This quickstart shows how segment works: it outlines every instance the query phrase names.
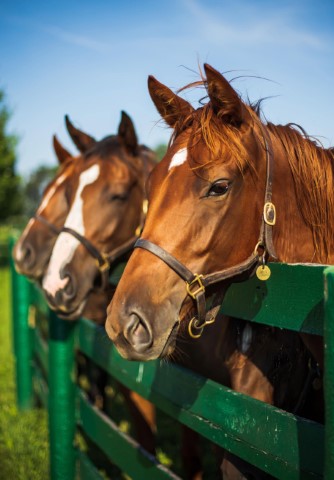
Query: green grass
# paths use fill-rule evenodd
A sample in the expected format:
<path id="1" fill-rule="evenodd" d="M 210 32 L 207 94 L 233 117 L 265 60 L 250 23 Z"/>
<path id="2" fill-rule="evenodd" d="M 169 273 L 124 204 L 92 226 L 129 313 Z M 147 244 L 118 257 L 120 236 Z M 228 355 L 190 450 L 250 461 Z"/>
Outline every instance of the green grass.
<path id="1" fill-rule="evenodd" d="M 10 277 L 8 268 L 0 268 L 0 391 L 0 478 L 8 480 L 47 480 L 49 475 L 47 420 L 46 411 L 37 408 L 27 412 L 21 412 L 17 410 L 16 401 L 14 359 L 12 352 L 12 339 L 10 311 Z"/>

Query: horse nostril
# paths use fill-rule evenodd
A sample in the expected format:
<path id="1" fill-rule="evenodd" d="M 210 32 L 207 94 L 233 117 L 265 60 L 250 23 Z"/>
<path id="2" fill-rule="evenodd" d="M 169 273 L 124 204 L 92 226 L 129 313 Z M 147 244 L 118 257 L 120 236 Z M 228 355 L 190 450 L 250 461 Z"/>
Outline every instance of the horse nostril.
<path id="1" fill-rule="evenodd" d="M 63 290 L 64 298 L 65 296 L 67 300 L 69 300 L 73 299 L 76 295 L 77 290 L 76 285 L 76 283 L 73 276 L 68 272 L 64 272 L 64 278 L 67 278 L 68 280 Z"/>
<path id="2" fill-rule="evenodd" d="M 27 244 L 23 247 L 25 248 L 21 247 L 23 251 L 23 253 L 21 263 L 27 267 L 27 268 L 31 268 L 34 264 L 36 259 L 35 251 L 31 245 L 29 244 Z"/>
<path id="3" fill-rule="evenodd" d="M 132 313 L 129 321 L 124 330 L 124 335 L 126 339 L 129 343 L 138 353 L 142 353 L 149 348 L 152 344 L 152 334 L 150 329 L 147 323 L 136 313 Z"/>

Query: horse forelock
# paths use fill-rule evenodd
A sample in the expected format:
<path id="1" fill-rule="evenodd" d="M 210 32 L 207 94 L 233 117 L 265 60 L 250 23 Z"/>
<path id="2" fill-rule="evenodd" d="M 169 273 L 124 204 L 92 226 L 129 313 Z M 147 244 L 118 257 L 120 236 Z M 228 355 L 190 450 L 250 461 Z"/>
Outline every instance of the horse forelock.
<path id="1" fill-rule="evenodd" d="M 135 157 L 125 152 L 123 143 L 117 135 L 110 135 L 95 143 L 88 151 L 83 154 L 83 161 L 86 162 L 90 161 L 94 157 L 100 160 L 113 162 L 115 158 L 116 158 L 127 167 L 129 167 L 134 171 L 137 176 L 144 172 L 145 174 L 146 164 L 150 170 L 156 162 L 156 156 L 154 152 L 144 145 L 139 145 L 138 150 L 138 156 Z"/>
<path id="2" fill-rule="evenodd" d="M 217 161 L 223 162 L 226 158 L 233 159 L 242 174 L 246 167 L 254 167 L 253 160 L 247 152 L 244 140 L 244 131 L 237 127 L 224 121 L 217 116 L 210 102 L 194 111 L 186 119 L 181 119 L 175 127 L 171 140 L 171 145 L 177 137 L 186 131 L 188 132 L 187 145 L 189 150 L 188 161 L 191 168 L 195 171 L 206 167 Z M 199 142 L 203 142 L 210 154 L 211 159 L 207 156 L 196 155 L 196 147 Z M 246 106 L 250 113 L 258 121 L 256 114 L 252 111 L 250 107 Z"/>
<path id="3" fill-rule="evenodd" d="M 268 130 L 282 143 L 292 173 L 299 210 L 305 222 L 312 232 L 315 249 L 315 261 L 326 262 L 330 254 L 334 253 L 334 180 L 333 176 L 334 154 L 333 149 L 326 149 L 313 140 L 298 126 L 291 124 L 283 126 L 268 123 Z M 300 129 L 302 133 L 298 132 L 296 127 Z"/>

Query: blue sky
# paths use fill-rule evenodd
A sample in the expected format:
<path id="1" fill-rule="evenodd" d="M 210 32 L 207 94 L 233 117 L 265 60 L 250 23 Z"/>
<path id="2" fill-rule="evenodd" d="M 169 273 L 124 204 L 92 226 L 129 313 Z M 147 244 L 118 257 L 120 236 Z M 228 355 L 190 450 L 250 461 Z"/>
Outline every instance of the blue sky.
<path id="1" fill-rule="evenodd" d="M 65 146 L 75 152 L 64 127 L 64 114 L 68 113 L 75 124 L 98 139 L 117 130 L 121 110 L 125 110 L 133 118 L 140 141 L 152 147 L 168 140 L 170 133 L 161 123 L 147 91 L 147 77 L 150 73 L 174 90 L 198 78 L 198 63 L 208 62 L 230 79 L 240 75 L 245 77 L 234 82 L 235 86 L 243 95 L 255 100 L 261 97 L 274 96 L 264 104 L 264 112 L 267 118 L 275 123 L 296 122 L 303 126 L 309 134 L 318 135 L 326 146 L 334 144 L 333 95 L 334 60 L 334 1 L 315 2 L 311 0 L 270 2 L 262 0 L 246 1 L 183 0 L 101 1 L 33 1 L 2 2 L 0 21 L 0 85 L 7 92 L 7 102 L 13 111 L 10 129 L 20 135 L 18 170 L 24 175 L 41 164 L 55 164 L 55 159 L 51 144 L 51 137 L 55 132 Z M 196 106 L 200 92 L 194 92 L 186 97 Z"/>

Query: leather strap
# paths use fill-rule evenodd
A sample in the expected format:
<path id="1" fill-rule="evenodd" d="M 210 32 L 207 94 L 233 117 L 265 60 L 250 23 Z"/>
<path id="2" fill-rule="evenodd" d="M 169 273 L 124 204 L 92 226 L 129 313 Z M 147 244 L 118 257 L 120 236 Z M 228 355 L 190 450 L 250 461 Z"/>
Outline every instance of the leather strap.
<path id="1" fill-rule="evenodd" d="M 186 281 L 188 294 L 192 296 L 196 302 L 197 312 L 197 324 L 196 328 L 202 328 L 203 323 L 208 323 L 209 319 L 213 314 L 217 315 L 220 305 L 212 311 L 206 312 L 206 307 L 205 288 L 210 285 L 215 284 L 227 279 L 234 278 L 243 273 L 252 269 L 259 261 L 259 255 L 254 252 L 243 262 L 235 266 L 213 274 L 203 275 L 194 274 L 184 265 L 172 255 L 162 248 L 148 240 L 140 238 L 135 243 L 134 248 L 141 248 L 150 252 L 162 260 L 184 280 Z"/>
<path id="2" fill-rule="evenodd" d="M 83 245 L 84 245 L 87 250 L 91 255 L 93 257 L 96 259 L 100 267 L 104 265 L 106 261 L 104 257 L 94 245 L 86 238 L 70 227 L 64 226 L 61 231 L 63 233 L 68 233 L 74 237 Z"/>
<path id="3" fill-rule="evenodd" d="M 43 217 L 40 215 L 35 214 L 32 218 L 38 221 L 48 227 L 55 235 L 59 235 L 59 234 L 61 231 L 61 229 L 60 229 L 51 223 Z"/>

